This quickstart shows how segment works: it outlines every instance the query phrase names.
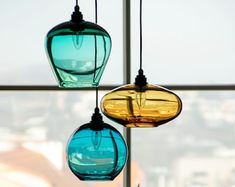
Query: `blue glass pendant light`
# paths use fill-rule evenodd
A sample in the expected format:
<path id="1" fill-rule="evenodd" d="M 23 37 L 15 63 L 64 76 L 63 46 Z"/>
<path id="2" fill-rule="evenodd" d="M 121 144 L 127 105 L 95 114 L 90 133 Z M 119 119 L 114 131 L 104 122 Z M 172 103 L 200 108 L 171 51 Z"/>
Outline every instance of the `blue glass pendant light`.
<path id="1" fill-rule="evenodd" d="M 112 180 L 120 173 L 124 166 L 127 158 L 127 147 L 125 142 L 122 136 L 115 128 L 108 124 L 103 122 L 101 114 L 100 115 L 99 110 L 96 106 L 91 122 L 83 125 L 74 132 L 69 141 L 67 147 L 67 160 L 69 167 L 74 174 L 81 180 L 89 181 L 93 180 L 104 181 Z"/>
<path id="2" fill-rule="evenodd" d="M 75 87 L 94 87 L 98 86 L 99 82 L 104 70 L 108 60 L 110 54 L 111 48 L 111 39 L 107 31 L 98 25 L 94 23 L 88 22 L 83 20 L 83 16 L 79 9 L 78 3 L 76 0 L 76 5 L 70 21 L 62 23 L 56 26 L 49 31 L 46 37 L 46 49 L 51 66 L 60 87 L 64 87 L 68 88 Z M 95 59 L 95 53 L 97 57 L 97 62 Z"/>

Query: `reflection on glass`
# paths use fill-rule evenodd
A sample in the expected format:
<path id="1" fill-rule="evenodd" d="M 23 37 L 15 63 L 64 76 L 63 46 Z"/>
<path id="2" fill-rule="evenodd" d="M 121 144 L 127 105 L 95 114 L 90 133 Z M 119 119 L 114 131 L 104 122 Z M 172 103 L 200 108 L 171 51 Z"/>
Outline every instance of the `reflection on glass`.
<path id="1" fill-rule="evenodd" d="M 93 87 L 98 85 L 103 72 L 108 60 L 111 49 L 111 39 L 108 33 L 102 28 L 95 24 L 88 22 L 83 21 L 78 23 L 70 21 L 59 25 L 54 28 L 48 33 L 46 41 L 46 45 L 48 56 L 50 60 L 51 65 L 59 84 L 59 86 L 64 87 Z"/>
<path id="2" fill-rule="evenodd" d="M 126 161 L 127 157 L 127 148 L 124 140 L 121 135 L 116 129 L 109 125 L 104 123 L 94 124 L 91 122 L 80 127 L 71 137 L 68 143 L 67 150 L 67 156 L 68 164 L 72 172 L 81 180 L 89 181 L 94 180 L 99 180 L 104 181 L 113 180 L 121 171 Z"/>
<path id="3" fill-rule="evenodd" d="M 177 95 L 170 91 L 160 86 L 147 84 L 147 85 L 141 88 L 134 84 L 130 84 L 119 87 L 108 93 L 102 98 L 101 105 L 102 112 L 109 118 L 127 127 L 156 127 L 165 123 L 173 119 L 179 115 L 181 111 L 182 107 L 182 103 L 180 99 Z"/>

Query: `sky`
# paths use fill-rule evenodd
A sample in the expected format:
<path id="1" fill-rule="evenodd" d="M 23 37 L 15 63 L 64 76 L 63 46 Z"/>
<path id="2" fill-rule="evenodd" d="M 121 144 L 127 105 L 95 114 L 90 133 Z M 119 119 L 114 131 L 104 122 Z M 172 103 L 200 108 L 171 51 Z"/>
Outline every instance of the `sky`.
<path id="1" fill-rule="evenodd" d="M 160 1 L 150 0 L 145 0 L 143 3 L 143 66 L 149 83 L 156 84 L 231 84 L 235 82 L 235 76 L 232 75 L 235 68 L 235 11 L 235 2 L 232 0 L 177 0 Z M 16 1 L 10 0 L 6 1 L 0 0 L 0 20 L 1 24 L 0 35 L 0 48 L 1 54 L 0 63 L 1 67 L 0 72 L 0 84 L 56 84 L 45 53 L 44 44 L 44 40 L 47 33 L 51 28 L 58 24 L 69 20 L 74 7 L 74 1 L 56 0 L 52 0 L 48 1 L 44 0 L 38 1 L 26 0 Z M 102 78 L 100 84 L 122 84 L 122 65 L 123 61 L 122 44 L 122 1 L 112 0 L 102 0 L 98 2 L 98 23 L 108 31 L 112 38 L 112 50 L 110 58 Z M 132 1 L 132 23 L 131 27 L 132 41 L 132 80 L 134 80 L 139 64 L 139 6 L 138 1 Z M 86 21 L 94 21 L 94 2 L 91 0 L 80 0 L 79 5 Z"/>

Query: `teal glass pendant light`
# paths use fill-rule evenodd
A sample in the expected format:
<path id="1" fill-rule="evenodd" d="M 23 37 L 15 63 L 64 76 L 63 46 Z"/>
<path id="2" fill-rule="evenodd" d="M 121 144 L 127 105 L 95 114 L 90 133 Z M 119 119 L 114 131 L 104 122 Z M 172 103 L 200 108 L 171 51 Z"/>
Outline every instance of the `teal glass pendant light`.
<path id="1" fill-rule="evenodd" d="M 65 22 L 58 25 L 51 29 L 48 33 L 46 37 L 46 49 L 50 64 L 60 87 L 70 88 L 83 87 L 95 87 L 98 85 L 108 60 L 111 50 L 111 39 L 107 31 L 100 26 L 94 23 L 85 21 L 83 20 L 83 16 L 78 5 L 78 1 L 76 1 L 76 5 L 70 21 Z"/>
<path id="2" fill-rule="evenodd" d="M 122 136 L 115 128 L 108 124 L 103 122 L 102 117 L 97 106 L 90 122 L 79 127 L 73 134 L 70 138 L 67 145 L 67 159 L 68 165 L 71 170 L 80 180 L 91 181 L 95 180 L 98 181 L 109 181 L 114 179 L 122 170 L 126 162 L 127 156 L 127 147 L 125 142 Z"/>

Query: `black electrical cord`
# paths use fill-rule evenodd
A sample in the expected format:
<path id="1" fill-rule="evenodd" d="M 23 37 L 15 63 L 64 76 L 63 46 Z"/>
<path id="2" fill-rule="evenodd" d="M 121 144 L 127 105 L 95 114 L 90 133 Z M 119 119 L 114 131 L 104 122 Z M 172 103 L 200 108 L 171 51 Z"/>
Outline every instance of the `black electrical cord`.
<path id="1" fill-rule="evenodd" d="M 97 39 L 95 34 L 95 71 L 97 67 Z M 97 9 L 98 5 L 97 0 L 95 0 L 95 22 L 97 25 L 98 15 L 98 7 Z M 96 88 L 96 108 L 98 108 L 98 85 Z"/>
<path id="2" fill-rule="evenodd" d="M 95 22 L 97 25 L 98 13 L 98 7 L 97 9 L 98 5 L 97 0 L 95 0 Z"/>
<path id="3" fill-rule="evenodd" d="M 98 91 L 99 85 L 97 85 L 96 88 L 96 107 L 94 113 L 92 117 L 92 122 L 96 124 L 100 124 L 103 123 L 102 115 L 100 114 L 98 104 Z M 96 35 L 94 36 L 95 40 L 95 71 L 97 68 L 97 37 Z M 95 23 L 97 24 L 98 17 L 98 13 L 96 12 L 98 12 L 97 7 L 98 7 L 97 2 L 97 0 L 95 0 Z M 94 74 L 94 80 L 96 75 L 96 70 Z M 96 128 L 98 127 L 97 125 Z"/>
<path id="4" fill-rule="evenodd" d="M 140 0 L 140 15 L 139 19 L 140 23 L 140 70 L 142 70 L 142 0 Z"/>
<path id="5" fill-rule="evenodd" d="M 140 6 L 139 21 L 140 37 L 140 63 L 139 61 L 140 65 L 139 69 L 138 74 L 135 79 L 135 85 L 140 86 L 138 87 L 143 87 L 147 85 L 147 80 L 145 76 L 144 77 L 144 73 L 142 67 L 142 37 L 143 39 L 142 34 L 142 0 L 140 0 Z"/>

